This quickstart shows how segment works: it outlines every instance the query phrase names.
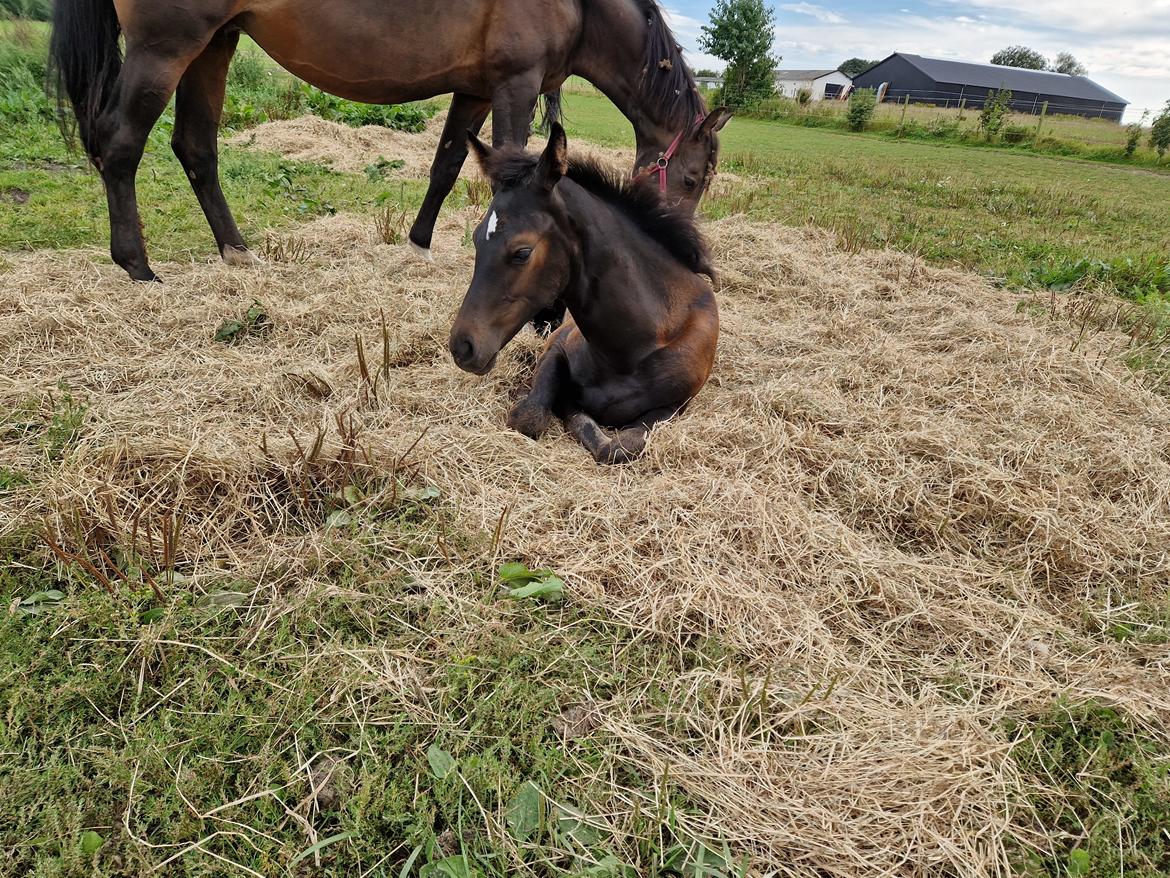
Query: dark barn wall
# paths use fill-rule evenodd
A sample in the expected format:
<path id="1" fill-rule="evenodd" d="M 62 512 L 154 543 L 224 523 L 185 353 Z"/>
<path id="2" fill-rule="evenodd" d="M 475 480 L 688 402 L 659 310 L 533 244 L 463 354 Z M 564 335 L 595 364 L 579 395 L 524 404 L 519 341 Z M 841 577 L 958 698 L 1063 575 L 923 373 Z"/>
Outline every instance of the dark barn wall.
<path id="1" fill-rule="evenodd" d="M 933 105 L 943 107 L 957 107 L 962 101 L 967 108 L 978 110 L 982 108 L 991 89 L 959 83 L 939 83 L 902 58 L 894 56 L 854 78 L 854 88 L 878 88 L 883 81 L 890 84 L 885 100 L 892 102 L 905 100 L 908 94 L 911 103 Z M 1049 114 L 1077 115 L 1089 118 L 1102 118 L 1120 122 L 1125 108 L 1123 103 L 1094 101 L 1044 93 L 1013 91 L 1012 109 L 1017 112 L 1039 114 L 1047 101 Z"/>

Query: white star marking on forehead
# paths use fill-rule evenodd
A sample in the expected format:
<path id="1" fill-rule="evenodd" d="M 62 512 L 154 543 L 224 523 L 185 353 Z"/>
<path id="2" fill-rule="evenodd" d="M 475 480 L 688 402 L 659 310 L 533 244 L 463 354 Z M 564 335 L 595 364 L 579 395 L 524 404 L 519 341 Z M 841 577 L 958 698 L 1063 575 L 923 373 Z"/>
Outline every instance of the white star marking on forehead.
<path id="1" fill-rule="evenodd" d="M 498 218 L 497 214 L 494 210 L 489 217 L 485 240 L 490 240 L 492 234 L 496 231 L 498 223 Z"/>

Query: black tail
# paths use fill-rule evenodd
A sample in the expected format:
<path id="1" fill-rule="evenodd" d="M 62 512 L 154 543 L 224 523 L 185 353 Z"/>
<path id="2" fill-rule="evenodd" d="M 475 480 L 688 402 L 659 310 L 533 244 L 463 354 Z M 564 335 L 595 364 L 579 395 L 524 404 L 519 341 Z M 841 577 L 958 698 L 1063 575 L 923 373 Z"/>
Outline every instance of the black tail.
<path id="1" fill-rule="evenodd" d="M 50 88 L 55 94 L 58 107 L 58 122 L 67 143 L 72 143 L 75 130 L 73 116 L 83 145 L 92 158 L 100 153 L 100 144 L 96 142 L 95 122 L 109 100 L 122 64 L 122 58 L 119 40 L 121 29 L 112 0 L 56 0 L 53 6 L 50 48 Z M 68 110 L 66 102 L 72 105 L 72 115 Z"/>
<path id="2" fill-rule="evenodd" d="M 541 96 L 542 111 L 541 120 L 537 130 L 542 134 L 547 135 L 550 131 L 553 123 L 561 124 L 563 116 L 562 93 L 560 87 Z"/>

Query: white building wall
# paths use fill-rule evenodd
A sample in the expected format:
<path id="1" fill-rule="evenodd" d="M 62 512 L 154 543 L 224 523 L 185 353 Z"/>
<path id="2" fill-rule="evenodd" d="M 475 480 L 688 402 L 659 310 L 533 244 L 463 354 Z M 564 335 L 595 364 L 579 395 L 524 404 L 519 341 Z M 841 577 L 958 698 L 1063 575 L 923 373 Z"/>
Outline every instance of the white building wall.
<path id="1" fill-rule="evenodd" d="M 776 93 L 794 99 L 802 89 L 807 89 L 811 94 L 811 99 L 815 101 L 823 100 L 825 96 L 825 88 L 828 83 L 837 84 L 843 89 L 851 83 L 850 78 L 837 70 L 813 80 L 776 79 Z"/>

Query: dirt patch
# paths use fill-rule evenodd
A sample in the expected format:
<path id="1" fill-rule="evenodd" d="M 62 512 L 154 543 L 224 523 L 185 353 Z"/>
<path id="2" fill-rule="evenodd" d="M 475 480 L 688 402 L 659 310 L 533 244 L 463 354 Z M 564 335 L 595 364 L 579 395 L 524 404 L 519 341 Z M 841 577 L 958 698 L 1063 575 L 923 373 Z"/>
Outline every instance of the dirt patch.
<path id="1" fill-rule="evenodd" d="M 1170 403 L 1142 388 L 1103 337 L 1080 342 L 1019 312 L 1012 296 L 971 275 L 931 268 L 900 252 L 845 253 L 831 234 L 728 219 L 707 229 L 723 276 L 720 349 L 713 377 L 686 415 L 654 431 L 646 458 L 627 468 L 599 468 L 559 429 L 537 444 L 504 428 L 510 393 L 527 376 L 539 341 L 523 333 L 484 380 L 459 372 L 443 351 L 450 322 L 471 274 L 472 251 L 460 243 L 477 211 L 445 213 L 431 266 L 414 260 L 406 248 L 375 245 L 372 221 L 333 216 L 298 230 L 304 258 L 243 271 L 216 264 L 163 264 L 166 285 L 133 285 L 94 252 L 22 255 L 0 290 L 0 405 L 9 410 L 67 384 L 89 405 L 82 438 L 43 485 L 0 495 L 0 533 L 22 521 L 72 515 L 126 530 L 144 495 L 184 512 L 181 561 L 188 570 L 249 578 L 288 599 L 311 569 L 337 556 L 339 535 L 300 528 L 297 495 L 273 481 L 273 470 L 296 473 L 299 453 L 325 425 L 322 455 L 340 455 L 337 416 L 352 416 L 377 469 L 409 453 L 463 527 L 489 540 L 506 508 L 497 555 L 556 569 L 573 599 L 654 636 L 690 643 L 713 639 L 750 669 L 744 678 L 701 667 L 661 684 L 667 693 L 619 692 L 589 706 L 589 722 L 650 791 L 666 773 L 699 811 L 678 820 L 753 857 L 753 868 L 803 875 L 991 876 L 1009 873 L 1009 845 L 1039 838 L 1005 719 L 1067 697 L 1119 704 L 1160 741 L 1170 739 L 1170 669 L 1164 645 L 1114 641 L 1106 632 L 1164 594 L 1170 570 Z M 272 334 L 229 347 L 210 341 L 215 325 L 257 298 L 275 322 Z M 403 558 L 415 588 L 455 602 L 468 576 Z M 376 364 L 384 312 L 394 367 L 374 398 L 364 388 L 353 334 Z M 653 812 L 653 793 L 614 787 L 614 810 Z M 37 473 L 39 449 L 9 443 L 6 464 Z M 378 686 L 376 669 L 356 667 L 346 686 Z M 563 734 L 571 747 L 578 717 L 566 716 Z"/>
<path id="2" fill-rule="evenodd" d="M 20 205 L 28 202 L 30 197 L 30 191 L 16 187 L 9 187 L 0 190 L 0 202 L 7 202 Z"/>

